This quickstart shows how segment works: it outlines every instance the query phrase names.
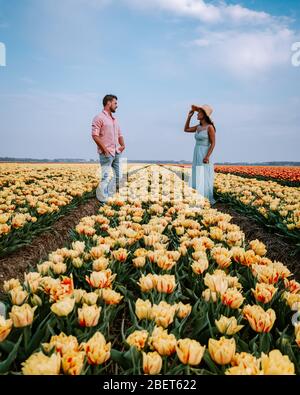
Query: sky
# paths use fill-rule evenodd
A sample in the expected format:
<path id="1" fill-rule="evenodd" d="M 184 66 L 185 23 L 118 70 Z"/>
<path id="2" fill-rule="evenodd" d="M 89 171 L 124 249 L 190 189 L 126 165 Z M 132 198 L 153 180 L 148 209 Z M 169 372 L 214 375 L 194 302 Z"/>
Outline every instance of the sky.
<path id="1" fill-rule="evenodd" d="M 126 148 L 122 156 L 132 160 L 192 160 L 195 141 L 193 133 L 184 133 L 183 128 L 191 104 L 208 104 L 213 107 L 212 118 L 216 126 L 216 145 L 211 157 L 211 162 L 229 162 L 300 161 L 300 0 L 255 0 L 233 1 L 168 0 L 0 0 L 0 64 L 6 62 L 0 68 L 0 157 L 67 158 L 98 159 L 96 146 L 91 137 L 91 125 L 93 117 L 102 110 L 102 97 L 110 92 L 118 97 L 117 116 L 124 136 Z M 195 116 L 190 125 L 195 125 L 197 121 Z"/>

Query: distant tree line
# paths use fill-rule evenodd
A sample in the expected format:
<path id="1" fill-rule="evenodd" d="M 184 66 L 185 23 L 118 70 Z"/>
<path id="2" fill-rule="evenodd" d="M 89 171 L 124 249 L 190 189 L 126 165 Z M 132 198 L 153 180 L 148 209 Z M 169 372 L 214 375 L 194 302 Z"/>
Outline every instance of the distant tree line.
<path id="1" fill-rule="evenodd" d="M 19 162 L 40 163 L 44 162 L 49 163 L 53 162 L 62 163 L 60 162 L 67 163 L 98 163 L 98 159 L 89 159 L 89 160 L 78 158 L 71 158 L 73 159 L 65 158 L 60 158 L 50 159 L 42 158 L 44 159 L 24 158 L 4 157 L 0 157 L 0 162 Z M 300 162 L 286 161 L 272 161 L 268 162 L 215 162 L 215 165 L 245 165 L 268 166 L 300 166 Z M 158 160 L 136 159 L 128 159 L 128 162 L 137 163 L 162 163 L 187 164 L 191 164 L 191 161 L 181 160 Z"/>

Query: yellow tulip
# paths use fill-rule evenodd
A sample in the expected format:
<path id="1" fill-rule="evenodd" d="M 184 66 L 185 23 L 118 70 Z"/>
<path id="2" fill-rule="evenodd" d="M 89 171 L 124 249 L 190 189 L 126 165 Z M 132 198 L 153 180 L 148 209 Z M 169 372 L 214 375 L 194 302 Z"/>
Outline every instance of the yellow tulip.
<path id="1" fill-rule="evenodd" d="M 286 301 L 286 302 L 292 310 L 300 310 L 300 293 L 296 293 L 284 292 L 282 296 Z"/>
<path id="2" fill-rule="evenodd" d="M 206 302 L 209 302 L 211 300 L 216 303 L 218 296 L 216 292 L 213 292 L 208 288 L 206 289 L 202 292 L 202 296 Z"/>
<path id="3" fill-rule="evenodd" d="M 104 257 L 107 252 L 109 252 L 110 248 L 107 246 L 102 247 L 104 246 L 99 245 L 99 246 L 92 247 L 90 251 L 90 256 L 94 259 L 98 259 Z"/>
<path id="4" fill-rule="evenodd" d="M 291 293 L 296 293 L 294 294 L 300 293 L 300 283 L 294 280 L 292 280 L 284 279 L 284 284 L 286 289 Z"/>
<path id="5" fill-rule="evenodd" d="M 176 310 L 176 305 L 170 305 L 164 301 L 161 301 L 158 305 L 154 304 L 152 308 L 151 314 L 151 318 L 154 319 L 157 326 L 161 326 L 165 328 L 171 324 L 173 322 Z"/>
<path id="6" fill-rule="evenodd" d="M 84 365 L 85 353 L 80 351 L 79 352 L 75 351 L 70 351 L 66 353 L 65 353 L 62 358 L 62 367 L 65 374 L 70 375 L 79 375 L 82 371 Z"/>
<path id="7" fill-rule="evenodd" d="M 196 261 L 207 261 L 208 263 L 207 255 L 205 251 L 202 246 L 201 246 L 199 250 L 196 250 L 196 251 L 192 253 L 192 258 Z M 195 250 L 196 246 L 195 243 L 193 246 Z"/>
<path id="8" fill-rule="evenodd" d="M 81 241 L 74 241 L 76 242 L 72 242 L 71 247 L 72 245 L 72 249 L 80 253 L 81 255 L 84 252 L 85 248 L 85 243 L 84 241 L 80 242 Z"/>
<path id="9" fill-rule="evenodd" d="M 36 310 L 37 306 L 33 307 L 33 308 L 28 304 L 22 304 L 24 305 L 20 306 L 15 305 L 13 306 L 9 315 L 13 322 L 14 327 L 24 327 L 32 324 L 34 316 L 34 311 Z"/>
<path id="10" fill-rule="evenodd" d="M 261 283 L 257 283 L 255 289 L 251 289 L 254 296 L 256 300 L 262 303 L 269 303 L 272 299 L 274 295 L 277 291 L 277 288 L 273 287 L 275 286 L 271 284 Z"/>
<path id="11" fill-rule="evenodd" d="M 51 311 L 58 316 L 66 316 L 70 314 L 73 310 L 75 305 L 75 299 L 70 297 L 65 297 L 64 299 L 60 300 L 57 302 L 52 304 L 51 307 Z"/>
<path id="12" fill-rule="evenodd" d="M 162 368 L 162 359 L 158 352 L 154 351 L 155 352 L 149 352 L 147 353 L 143 352 L 143 370 L 145 374 L 155 375 L 160 373 L 160 372 Z"/>
<path id="13" fill-rule="evenodd" d="M 51 263 L 47 261 L 46 261 L 42 263 L 37 265 L 37 270 L 41 275 L 46 276 L 48 273 L 51 267 Z"/>
<path id="14" fill-rule="evenodd" d="M 109 259 L 104 257 L 101 257 L 93 261 L 93 271 L 99 271 L 106 270 L 109 265 Z"/>
<path id="15" fill-rule="evenodd" d="M 59 354 L 54 353 L 49 357 L 45 355 L 41 352 L 33 353 L 25 362 L 22 362 L 22 371 L 23 375 L 59 375 L 60 371 L 61 363 L 61 358 Z"/>
<path id="16" fill-rule="evenodd" d="M 210 338 L 208 344 L 208 348 L 211 358 L 217 363 L 221 365 L 224 365 L 230 363 L 235 353 L 236 349 L 236 347 L 235 338 L 227 339 L 225 337 L 221 337 L 220 340 L 216 340 Z"/>
<path id="17" fill-rule="evenodd" d="M 260 370 L 260 366 L 261 358 L 257 359 L 257 358 L 250 354 L 245 352 L 240 352 L 242 353 L 236 353 L 233 358 L 231 362 L 231 365 L 236 368 L 244 369 L 244 373 L 236 373 L 239 374 L 248 374 L 255 375 L 262 374 Z M 230 374 L 235 374 L 236 369 L 232 369 Z"/>
<path id="18" fill-rule="evenodd" d="M 119 248 L 118 250 L 112 251 L 112 255 L 114 258 L 115 259 L 120 262 L 125 262 L 127 258 L 128 254 L 128 251 L 124 248 Z"/>
<path id="19" fill-rule="evenodd" d="M 148 251 L 149 250 L 147 250 L 144 248 L 139 248 L 135 250 L 133 254 L 135 257 L 146 256 Z"/>
<path id="20" fill-rule="evenodd" d="M 254 375 L 263 374 L 261 373 L 253 373 L 253 372 L 250 367 L 246 367 L 242 365 L 238 365 L 227 369 L 226 368 L 225 375 Z"/>
<path id="21" fill-rule="evenodd" d="M 139 298 L 136 302 L 135 305 L 135 313 L 137 316 L 139 320 L 146 319 L 151 319 L 152 311 L 152 306 L 150 300 L 145 300 L 145 301 Z"/>
<path id="22" fill-rule="evenodd" d="M 194 273 L 197 274 L 203 274 L 204 271 L 208 269 L 209 265 L 209 263 L 207 259 L 201 259 L 203 260 L 194 261 L 191 266 Z"/>
<path id="23" fill-rule="evenodd" d="M 229 318 L 222 315 L 221 315 L 220 319 L 215 321 L 216 326 L 218 330 L 221 334 L 229 335 L 230 336 L 240 331 L 244 326 L 245 325 L 238 325 L 237 322 L 236 318 L 234 316 L 230 317 Z"/>
<path id="24" fill-rule="evenodd" d="M 12 278 L 12 279 L 5 281 L 4 282 L 3 288 L 6 293 L 7 293 L 11 290 L 15 288 L 21 287 L 21 283 L 20 283 L 19 279 Z"/>
<path id="25" fill-rule="evenodd" d="M 178 302 L 176 306 L 176 313 L 177 317 L 181 318 L 182 319 L 186 317 L 190 314 L 192 310 L 192 306 L 189 304 L 183 304 L 182 302 Z"/>
<path id="26" fill-rule="evenodd" d="M 233 309 L 237 309 L 242 305 L 245 298 L 242 295 L 237 289 L 233 288 L 228 288 L 221 296 L 222 303 L 227 306 L 228 306 Z"/>
<path id="27" fill-rule="evenodd" d="M 165 293 L 169 294 L 173 292 L 176 286 L 175 280 L 175 276 L 173 275 L 158 275 L 156 278 L 156 288 L 158 292 Z"/>
<path id="28" fill-rule="evenodd" d="M 202 346 L 198 341 L 187 338 L 184 338 L 186 339 L 181 339 L 177 341 L 176 348 L 177 355 L 180 361 L 184 364 L 194 365 L 198 365 L 201 361 L 204 354 L 205 348 L 205 346 Z"/>
<path id="29" fill-rule="evenodd" d="M 80 326 L 89 327 L 93 327 L 97 325 L 100 317 L 101 308 L 96 305 L 89 306 L 83 303 L 83 307 L 78 309 L 78 318 L 79 324 Z"/>
<path id="30" fill-rule="evenodd" d="M 257 239 L 250 241 L 249 244 L 251 248 L 257 255 L 264 256 L 267 252 L 267 250 L 265 244 L 261 242 Z"/>
<path id="31" fill-rule="evenodd" d="M 146 263 L 146 257 L 144 256 L 139 256 L 137 257 L 133 259 L 132 258 L 133 266 L 137 268 L 144 267 Z"/>
<path id="32" fill-rule="evenodd" d="M 67 271 L 67 265 L 65 263 L 59 262 L 61 263 L 52 263 L 50 267 L 53 272 L 58 275 L 63 274 Z"/>
<path id="33" fill-rule="evenodd" d="M 23 290 L 23 288 L 21 287 L 16 287 L 18 288 L 14 288 L 11 290 L 9 292 L 11 298 L 12 304 L 16 305 L 20 305 L 24 303 L 28 296 L 28 292 Z"/>
<path id="34" fill-rule="evenodd" d="M 7 337 L 11 331 L 13 323 L 12 319 L 8 319 L 6 320 L 1 314 L 0 316 L 0 343 L 4 341 Z"/>
<path id="35" fill-rule="evenodd" d="M 274 310 L 269 308 L 266 312 L 261 306 L 255 305 L 252 306 L 248 305 L 244 307 L 243 312 L 244 317 L 247 319 L 250 325 L 253 330 L 260 333 L 263 332 L 269 332 L 272 328 L 276 319 L 276 315 Z"/>
<path id="36" fill-rule="evenodd" d="M 226 274 L 225 276 L 218 273 L 219 274 L 212 274 L 207 273 L 204 278 L 204 282 L 207 287 L 213 292 L 219 293 L 221 294 L 225 292 L 227 290 L 228 286 L 228 281 L 226 278 Z"/>
<path id="37" fill-rule="evenodd" d="M 126 341 L 130 346 L 134 346 L 137 347 L 138 350 L 142 350 L 145 346 L 149 335 L 147 331 L 145 330 L 136 330 L 127 337 Z"/>
<path id="38" fill-rule="evenodd" d="M 112 283 L 116 276 L 116 274 L 112 274 L 112 272 L 110 269 L 106 269 L 98 272 L 95 272 L 95 271 L 91 273 L 90 277 L 86 276 L 86 280 L 92 287 L 97 288 L 110 288 L 112 285 Z"/>
<path id="39" fill-rule="evenodd" d="M 292 274 L 291 273 L 287 268 L 287 267 L 280 262 L 275 261 L 270 264 L 271 265 L 266 265 L 256 264 L 252 265 L 252 272 L 259 282 L 263 282 L 269 284 L 274 284 L 278 282 L 281 278 L 283 279 L 288 277 Z"/>
<path id="40" fill-rule="evenodd" d="M 67 353 L 73 351 L 78 351 L 79 347 L 78 342 L 76 337 L 71 335 L 67 336 L 65 333 L 62 332 L 58 335 L 52 335 L 49 343 L 42 343 L 43 349 L 48 353 L 54 348 L 57 353 L 58 353 L 62 356 Z"/>
<path id="41" fill-rule="evenodd" d="M 25 274 L 25 279 L 24 284 L 29 287 L 29 288 L 32 293 L 36 293 L 37 292 L 42 278 L 40 273 L 38 272 L 32 272 Z"/>
<path id="42" fill-rule="evenodd" d="M 170 270 L 176 265 L 176 261 L 175 261 L 171 259 L 166 255 L 162 255 L 164 256 L 159 256 L 156 261 L 158 267 L 162 269 L 163 270 Z"/>
<path id="43" fill-rule="evenodd" d="M 154 275 L 150 273 L 151 274 L 145 275 L 147 276 L 142 275 L 139 280 L 137 284 L 140 286 L 142 292 L 147 292 L 151 290 L 155 287 L 156 281 L 156 275 Z"/>
<path id="44" fill-rule="evenodd" d="M 72 265 L 76 268 L 80 268 L 82 267 L 84 262 L 83 261 L 80 257 L 75 257 L 77 258 L 73 258 L 72 261 Z"/>
<path id="45" fill-rule="evenodd" d="M 96 332 L 89 340 L 88 342 L 83 344 L 82 346 L 85 351 L 88 361 L 89 364 L 94 365 L 99 365 L 104 363 L 110 358 L 111 344 L 112 343 L 106 343 L 106 342 L 105 338 L 101 332 Z"/>
<path id="46" fill-rule="evenodd" d="M 83 297 L 87 292 L 85 290 L 81 289 L 74 289 L 74 294 L 75 302 L 78 304 L 82 302 Z"/>
<path id="47" fill-rule="evenodd" d="M 167 330 L 165 330 L 161 327 L 156 326 L 153 331 L 151 336 L 149 339 L 149 343 L 152 348 L 152 349 L 156 350 L 159 354 L 163 356 L 164 355 L 169 356 L 176 352 L 176 347 L 177 341 L 174 335 L 172 334 L 168 334 Z"/>
<path id="48" fill-rule="evenodd" d="M 94 292 L 87 292 L 83 295 L 82 302 L 88 305 L 93 305 L 97 303 L 98 298 L 98 294 Z"/>
<path id="49" fill-rule="evenodd" d="M 261 362 L 262 370 L 265 375 L 295 375 L 295 368 L 293 362 L 292 363 L 287 355 L 283 355 L 279 350 L 275 349 L 275 350 L 270 351 L 268 355 L 262 353 L 261 358 Z"/>
<path id="50" fill-rule="evenodd" d="M 57 279 L 52 279 L 48 277 L 49 280 L 46 280 L 46 285 L 44 282 L 47 277 L 45 277 L 41 280 L 41 284 L 44 289 L 45 292 L 50 294 L 50 300 L 53 301 L 58 301 L 66 298 L 67 297 L 72 297 L 74 292 L 74 286 L 72 277 L 62 276 L 61 278 Z"/>
<path id="51" fill-rule="evenodd" d="M 100 289 L 96 290 L 96 293 L 104 300 L 105 304 L 110 305 L 114 305 L 119 304 L 124 297 L 119 293 L 109 288 L 102 288 L 104 289 Z"/>

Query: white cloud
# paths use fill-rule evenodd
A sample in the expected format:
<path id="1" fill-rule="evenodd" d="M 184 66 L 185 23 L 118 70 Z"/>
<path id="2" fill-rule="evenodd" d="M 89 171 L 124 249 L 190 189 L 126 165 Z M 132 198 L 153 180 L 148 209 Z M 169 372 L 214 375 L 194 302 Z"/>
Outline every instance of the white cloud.
<path id="1" fill-rule="evenodd" d="M 167 11 L 183 17 L 191 17 L 206 23 L 233 22 L 265 23 L 274 19 L 271 15 L 265 12 L 252 10 L 237 4 L 236 5 L 228 4 L 224 1 L 220 1 L 214 4 L 206 2 L 202 0 L 126 0 L 122 0 L 127 4 L 132 7 L 145 10 L 150 9 Z"/>
<path id="2" fill-rule="evenodd" d="M 222 0 L 213 3 L 202 0 L 122 0 L 125 4 L 136 9 L 159 11 L 165 11 L 180 18 L 192 18 L 201 23 L 198 29 L 199 35 L 182 45 L 190 49 L 191 47 L 198 48 L 198 54 L 203 62 L 203 54 L 208 64 L 229 72 L 239 78 L 250 78 L 259 73 L 263 73 L 276 66 L 290 63 L 291 52 L 290 47 L 292 41 L 296 39 L 296 33 L 288 27 L 291 19 L 285 16 L 274 16 L 266 12 L 253 10 L 238 4 L 230 4 Z M 196 54 L 192 53 L 192 57 L 200 58 Z M 194 27 L 190 34 L 194 35 Z"/>
<path id="3" fill-rule="evenodd" d="M 185 16 L 194 17 L 203 21 L 208 22 L 215 22 L 221 20 L 221 13 L 219 8 L 210 4 L 206 4 L 203 0 L 196 1 L 198 0 L 142 0 L 144 1 L 136 0 L 124 0 L 128 5 L 132 7 L 142 9 L 150 9 L 168 11 L 180 16 Z"/>
<path id="4" fill-rule="evenodd" d="M 252 77 L 269 70 L 276 66 L 290 64 L 290 44 L 295 38 L 295 33 L 291 30 L 287 28 L 277 26 L 269 27 L 262 30 L 250 30 L 246 31 L 238 30 L 208 31 L 203 29 L 200 37 L 188 43 L 187 46 L 203 47 L 201 57 L 202 61 L 204 53 L 205 61 L 224 69 L 239 77 Z"/>

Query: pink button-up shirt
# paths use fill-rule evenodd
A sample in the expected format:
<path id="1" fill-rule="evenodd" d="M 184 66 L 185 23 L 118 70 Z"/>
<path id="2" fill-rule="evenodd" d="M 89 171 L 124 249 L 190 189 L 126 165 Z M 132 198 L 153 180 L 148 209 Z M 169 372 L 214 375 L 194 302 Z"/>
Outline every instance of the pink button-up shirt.
<path id="1" fill-rule="evenodd" d="M 92 125 L 92 136 L 99 136 L 102 143 L 109 152 L 113 157 L 117 151 L 118 154 L 120 151 L 120 145 L 118 139 L 123 136 L 118 122 L 116 118 L 108 114 L 105 110 L 101 110 L 103 111 L 97 115 L 93 118 Z M 98 146 L 98 153 L 102 153 L 102 152 Z"/>

